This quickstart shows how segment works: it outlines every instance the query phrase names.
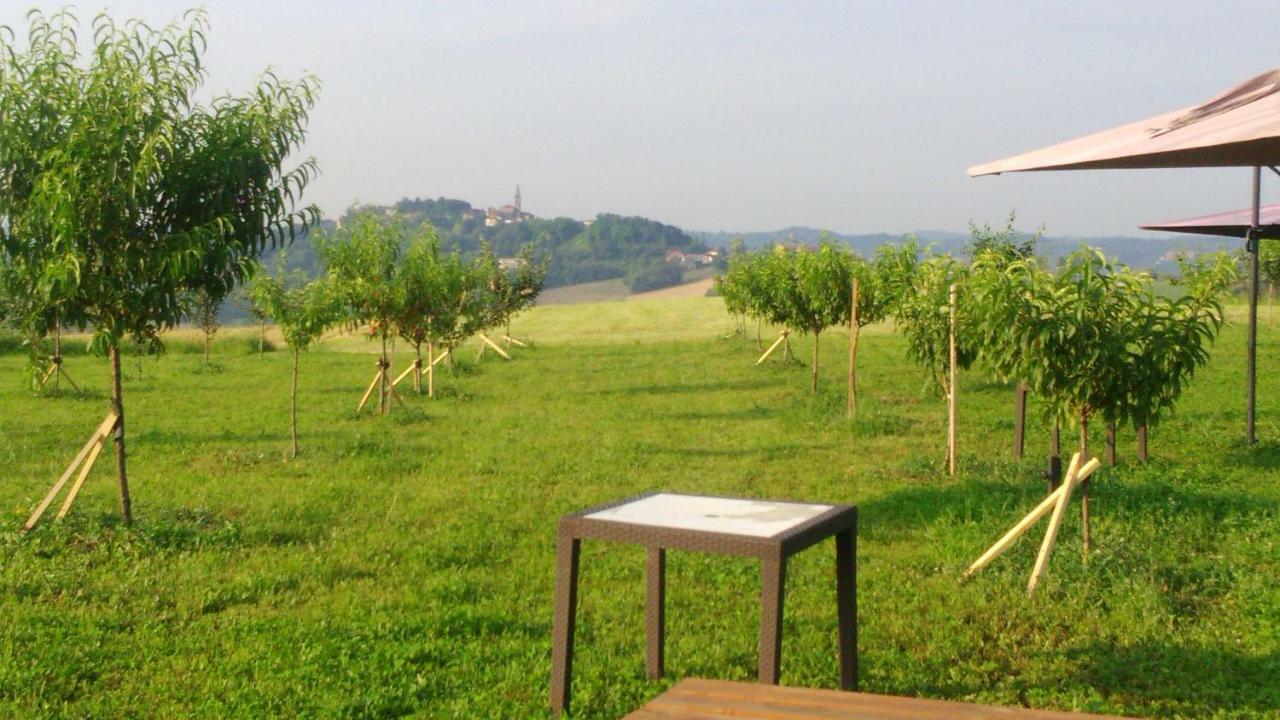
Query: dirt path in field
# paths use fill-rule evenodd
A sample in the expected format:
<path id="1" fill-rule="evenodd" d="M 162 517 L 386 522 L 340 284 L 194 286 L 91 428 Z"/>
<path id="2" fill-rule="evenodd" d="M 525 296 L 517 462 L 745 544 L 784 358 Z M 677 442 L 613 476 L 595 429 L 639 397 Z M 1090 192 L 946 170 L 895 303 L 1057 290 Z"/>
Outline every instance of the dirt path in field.
<path id="1" fill-rule="evenodd" d="M 625 298 L 629 301 L 657 299 L 663 299 L 697 297 L 704 297 L 714 284 L 714 278 L 705 279 L 666 288 L 631 295 Z"/>

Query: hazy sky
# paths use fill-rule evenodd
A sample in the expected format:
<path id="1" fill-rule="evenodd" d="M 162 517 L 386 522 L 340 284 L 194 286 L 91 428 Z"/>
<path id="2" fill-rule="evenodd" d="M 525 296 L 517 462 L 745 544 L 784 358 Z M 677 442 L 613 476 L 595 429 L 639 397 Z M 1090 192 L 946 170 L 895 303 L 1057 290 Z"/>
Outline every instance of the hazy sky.
<path id="1" fill-rule="evenodd" d="M 969 179 L 966 167 L 1199 102 L 1280 63 L 1271 34 L 1280 21 L 1280 3 L 1170 0 L 1155 2 L 776 2 L 294 2 L 210 0 L 209 89 L 243 92 L 267 65 L 290 77 L 309 70 L 323 82 L 308 145 L 324 173 L 307 196 L 333 215 L 354 201 L 386 203 L 407 196 L 454 196 L 482 206 L 506 204 L 516 183 L 522 186 L 525 209 L 542 216 L 590 217 L 601 211 L 643 215 L 694 230 L 762 230 L 805 224 L 845 232 L 903 232 L 915 229 L 964 230 L 969 220 L 997 223 L 1016 208 L 1021 226 L 1060 235 L 1136 234 L 1139 223 L 1246 206 L 1250 170 L 1079 171 Z M 187 6 L 154 0 L 79 3 L 84 26 L 99 9 L 163 24 Z M 21 28 L 29 0 L 0 0 L 0 23 Z M 1263 201 L 1280 199 L 1273 175 Z"/>

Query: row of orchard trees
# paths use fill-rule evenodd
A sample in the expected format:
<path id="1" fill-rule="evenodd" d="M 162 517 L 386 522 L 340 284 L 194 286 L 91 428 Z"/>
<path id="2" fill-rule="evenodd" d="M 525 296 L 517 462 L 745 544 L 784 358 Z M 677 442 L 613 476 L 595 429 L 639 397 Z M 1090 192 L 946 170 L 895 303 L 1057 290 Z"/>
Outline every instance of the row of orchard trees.
<path id="1" fill-rule="evenodd" d="M 1053 268 L 1034 255 L 1034 238 L 1020 240 L 1010 222 L 1006 229 L 975 228 L 967 259 L 921 252 L 913 240 L 880 247 L 871 261 L 826 241 L 816 251 L 780 247 L 753 252 L 735 252 L 718 285 L 730 312 L 814 336 L 813 390 L 817 392 L 817 339 L 827 327 L 851 325 L 850 408 L 853 412 L 855 354 L 859 327 L 891 318 L 905 337 L 908 357 L 928 370 L 931 385 L 954 398 L 953 373 L 977 363 L 1000 380 L 1023 383 L 1040 398 L 1049 418 L 1079 426 L 1081 451 L 1087 453 L 1087 429 L 1092 419 L 1145 430 L 1171 409 L 1196 369 L 1208 361 L 1210 347 L 1224 320 L 1220 296 L 1238 281 L 1236 259 L 1223 253 L 1184 263 L 1174 296 L 1157 293 L 1149 275 L 1110 261 L 1096 250 L 1082 247 Z"/>
<path id="2" fill-rule="evenodd" d="M 485 332 L 508 324 L 511 318 L 534 303 L 546 278 L 547 262 L 534 262 L 532 247 L 526 247 L 510 266 L 503 266 L 488 248 L 469 260 L 456 251 L 444 252 L 433 227 L 425 223 L 411 234 L 400 219 L 366 212 L 319 242 L 327 274 L 314 280 L 280 270 L 273 276 L 260 267 L 246 293 L 257 315 L 276 322 L 293 353 L 291 405 L 291 455 L 297 455 L 297 388 L 299 355 L 332 327 L 365 328 L 380 342 L 378 370 L 369 392 L 378 387 L 380 412 L 388 413 L 395 391 L 389 347 L 398 337 L 415 348 L 415 360 L 411 368 L 416 389 L 420 392 L 425 368 L 427 395 L 434 397 L 434 367 L 440 360 L 451 357 L 454 349 L 467 339 Z"/>

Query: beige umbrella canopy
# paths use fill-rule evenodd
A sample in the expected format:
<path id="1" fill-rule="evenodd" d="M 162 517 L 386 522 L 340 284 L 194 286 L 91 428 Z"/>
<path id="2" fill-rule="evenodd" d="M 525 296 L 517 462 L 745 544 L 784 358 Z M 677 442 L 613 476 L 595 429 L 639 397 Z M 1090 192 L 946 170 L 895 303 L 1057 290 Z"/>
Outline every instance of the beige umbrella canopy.
<path id="1" fill-rule="evenodd" d="M 1127 169 L 1193 167 L 1266 166 L 1280 164 L 1280 68 L 1248 81 L 1200 105 L 1182 109 L 1020 155 L 970 168 L 967 174 L 975 176 L 1024 171 L 1083 169 Z"/>
<path id="2" fill-rule="evenodd" d="M 1140 225 L 1141 229 L 1159 231 L 1241 238 L 1248 236 L 1253 226 L 1252 209 L 1247 208 L 1191 218 Z M 1254 236 L 1264 239 L 1280 239 L 1280 203 L 1260 207 L 1259 213 L 1258 228 Z"/>
<path id="3" fill-rule="evenodd" d="M 1251 255 L 1246 434 L 1250 443 L 1255 441 L 1256 338 L 1258 286 L 1258 248 L 1255 238 L 1259 237 L 1261 168 L 1280 165 L 1280 68 L 1258 76 L 1203 103 L 1002 160 L 969 168 L 970 176 L 992 175 L 1008 172 L 1087 169 L 1124 169 L 1201 167 L 1254 167 L 1253 202 L 1245 244 Z"/>

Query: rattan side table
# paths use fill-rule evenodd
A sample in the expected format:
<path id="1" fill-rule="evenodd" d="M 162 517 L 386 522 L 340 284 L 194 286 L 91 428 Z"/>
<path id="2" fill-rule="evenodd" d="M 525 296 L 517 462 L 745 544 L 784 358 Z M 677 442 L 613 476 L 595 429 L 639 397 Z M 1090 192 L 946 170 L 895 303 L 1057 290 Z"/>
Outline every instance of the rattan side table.
<path id="1" fill-rule="evenodd" d="M 650 493 L 566 515 L 559 522 L 557 538 L 557 565 L 550 704 L 556 715 L 569 708 L 581 540 L 594 539 L 639 544 L 646 547 L 646 671 L 652 679 L 664 673 L 665 606 L 665 553 L 668 548 L 760 558 L 762 578 L 758 670 L 759 683 L 778 684 L 784 595 L 787 558 L 827 538 L 834 537 L 840 686 L 844 691 L 857 689 L 856 506 L 660 493 Z"/>

